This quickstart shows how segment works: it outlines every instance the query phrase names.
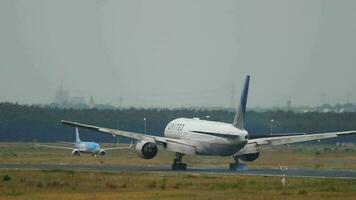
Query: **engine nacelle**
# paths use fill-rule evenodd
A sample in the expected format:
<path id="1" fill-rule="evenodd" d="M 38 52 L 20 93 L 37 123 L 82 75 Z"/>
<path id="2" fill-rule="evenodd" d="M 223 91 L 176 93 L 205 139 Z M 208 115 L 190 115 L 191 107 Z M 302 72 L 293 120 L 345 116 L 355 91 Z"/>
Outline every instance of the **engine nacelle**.
<path id="1" fill-rule="evenodd" d="M 98 155 L 103 156 L 105 156 L 106 155 L 106 151 L 104 150 L 100 150 L 98 154 Z"/>
<path id="2" fill-rule="evenodd" d="M 233 157 L 236 159 L 234 160 L 239 159 L 245 161 L 252 161 L 256 160 L 259 156 L 260 152 L 259 147 L 260 146 L 256 144 L 258 143 L 248 143 L 250 144 L 246 144 L 240 151 L 233 155 Z"/>
<path id="3" fill-rule="evenodd" d="M 259 156 L 260 153 L 258 151 L 257 153 L 253 153 L 241 155 L 240 154 L 238 158 L 244 161 L 252 161 L 256 160 Z"/>
<path id="4" fill-rule="evenodd" d="M 158 150 L 157 145 L 154 143 L 142 140 L 136 144 L 136 148 L 135 148 L 137 153 L 139 157 L 146 159 L 150 159 L 154 158 L 157 154 Z"/>
<path id="5" fill-rule="evenodd" d="M 75 156 L 80 156 L 80 151 L 75 149 L 72 151 L 72 154 Z"/>

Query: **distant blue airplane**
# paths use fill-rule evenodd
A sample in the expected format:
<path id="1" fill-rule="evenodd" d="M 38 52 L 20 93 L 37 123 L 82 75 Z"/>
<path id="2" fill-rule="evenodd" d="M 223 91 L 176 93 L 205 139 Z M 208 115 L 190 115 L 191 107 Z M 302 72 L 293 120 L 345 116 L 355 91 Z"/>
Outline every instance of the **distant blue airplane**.
<path id="1" fill-rule="evenodd" d="M 108 150 L 123 149 L 127 149 L 132 147 L 132 140 L 130 145 L 126 147 L 121 147 L 105 148 L 101 148 L 99 144 L 95 142 L 83 142 L 80 140 L 78 128 L 76 128 L 76 138 L 75 143 L 69 142 L 64 142 L 60 141 L 61 143 L 70 144 L 74 144 L 74 146 L 73 148 L 69 147 L 59 146 L 54 146 L 48 145 L 38 144 L 35 146 L 52 148 L 63 149 L 72 150 L 72 154 L 75 156 L 80 156 L 81 153 L 88 154 L 92 154 L 90 155 L 95 156 L 99 155 L 102 156 L 106 155 L 106 151 Z"/>

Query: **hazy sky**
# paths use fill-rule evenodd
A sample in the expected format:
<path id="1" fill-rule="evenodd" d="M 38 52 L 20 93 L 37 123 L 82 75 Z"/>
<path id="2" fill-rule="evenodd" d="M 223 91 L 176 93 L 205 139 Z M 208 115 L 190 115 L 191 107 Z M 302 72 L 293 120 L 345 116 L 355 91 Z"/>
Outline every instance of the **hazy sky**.
<path id="1" fill-rule="evenodd" d="M 231 0 L 0 0 L 0 101 L 16 101 L 22 103 L 45 103 L 54 101 L 54 93 L 61 83 L 74 96 L 94 97 L 97 102 L 118 104 L 120 97 L 124 106 L 231 106 L 231 86 L 235 84 L 236 96 L 239 96 L 243 80 L 246 74 L 251 74 L 249 106 L 262 106 L 283 105 L 290 98 L 293 105 L 320 104 L 323 94 L 327 103 L 345 102 L 349 92 L 351 102 L 356 102 L 356 0 L 247 0 L 243 1 Z"/>

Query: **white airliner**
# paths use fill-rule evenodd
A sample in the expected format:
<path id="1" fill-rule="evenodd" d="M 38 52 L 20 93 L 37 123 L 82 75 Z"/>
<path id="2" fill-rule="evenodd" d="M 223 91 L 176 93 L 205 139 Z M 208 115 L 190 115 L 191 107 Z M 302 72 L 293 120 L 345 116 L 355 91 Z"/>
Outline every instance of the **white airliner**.
<path id="1" fill-rule="evenodd" d="M 132 141 L 130 145 L 131 146 L 123 147 L 103 148 L 101 148 L 99 144 L 95 142 L 84 142 L 80 140 L 78 128 L 76 128 L 76 138 L 75 143 L 67 142 L 62 142 L 60 143 L 72 144 L 75 146 L 73 147 L 55 146 L 39 144 L 36 144 L 36 146 L 52 148 L 63 149 L 72 150 L 72 154 L 75 156 L 80 156 L 81 153 L 88 154 L 92 154 L 90 155 L 95 156 L 99 155 L 102 156 L 106 155 L 106 151 L 111 150 L 120 149 L 124 149 L 131 148 L 132 146 Z"/>
<path id="2" fill-rule="evenodd" d="M 185 170 L 187 165 L 182 162 L 182 158 L 185 154 L 192 155 L 225 156 L 232 156 L 235 162 L 230 164 L 230 170 L 238 170 L 244 165 L 238 161 L 253 161 L 258 158 L 262 147 L 267 146 L 286 145 L 292 143 L 324 139 L 337 137 L 342 135 L 355 134 L 356 130 L 350 131 L 312 134 L 295 134 L 291 135 L 283 134 L 272 137 L 268 136 L 257 138 L 249 138 L 248 132 L 244 128 L 244 122 L 246 111 L 246 107 L 250 77 L 246 76 L 239 106 L 237 108 L 235 116 L 232 124 L 197 119 L 179 118 L 172 121 L 166 126 L 163 137 L 112 129 L 62 120 L 62 124 L 77 127 L 88 129 L 100 132 L 132 138 L 137 140 L 136 151 L 141 158 L 148 159 L 154 158 L 157 154 L 158 150 L 157 145 L 161 145 L 164 149 L 175 152 L 175 158 L 172 165 L 172 170 Z"/>

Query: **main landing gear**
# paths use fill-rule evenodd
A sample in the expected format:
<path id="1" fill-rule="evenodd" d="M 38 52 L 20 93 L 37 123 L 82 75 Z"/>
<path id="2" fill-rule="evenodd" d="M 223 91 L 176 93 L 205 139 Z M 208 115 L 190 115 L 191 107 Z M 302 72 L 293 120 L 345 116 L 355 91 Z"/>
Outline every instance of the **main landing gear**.
<path id="1" fill-rule="evenodd" d="M 248 169 L 247 165 L 239 161 L 238 157 L 237 156 L 233 156 L 233 158 L 235 161 L 234 163 L 230 163 L 229 167 L 230 171 L 246 171 Z"/>
<path id="2" fill-rule="evenodd" d="M 175 156 L 175 158 L 172 165 L 172 170 L 186 170 L 187 166 L 187 164 L 186 163 L 182 163 L 182 157 L 185 155 L 181 153 L 177 153 L 176 151 Z"/>

